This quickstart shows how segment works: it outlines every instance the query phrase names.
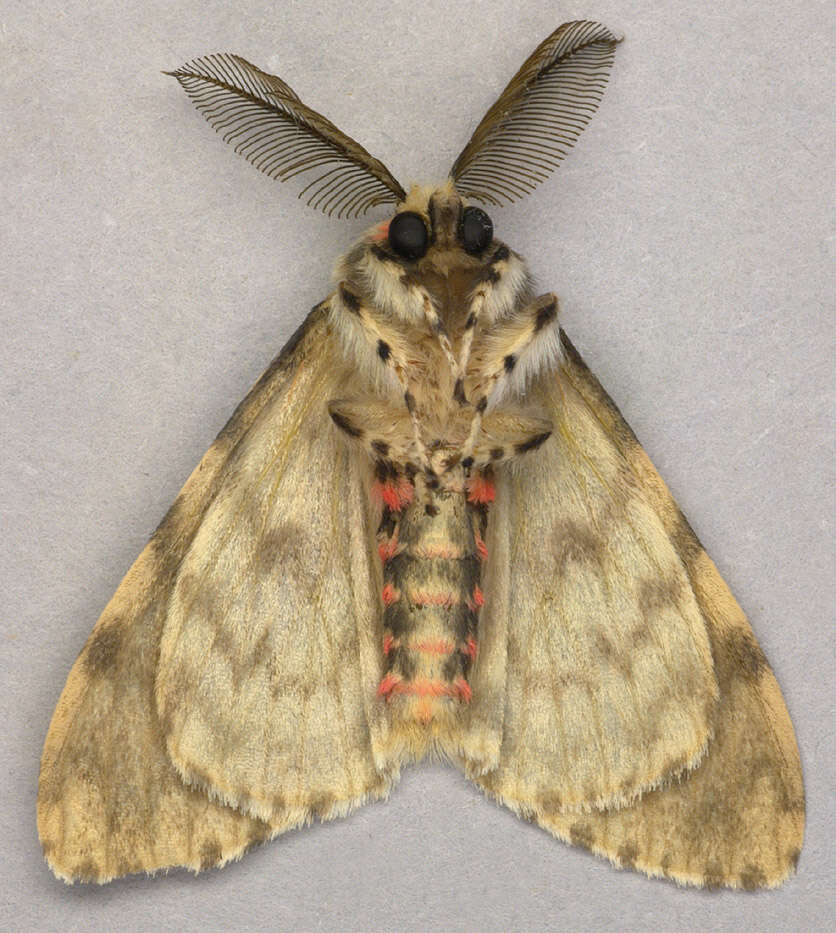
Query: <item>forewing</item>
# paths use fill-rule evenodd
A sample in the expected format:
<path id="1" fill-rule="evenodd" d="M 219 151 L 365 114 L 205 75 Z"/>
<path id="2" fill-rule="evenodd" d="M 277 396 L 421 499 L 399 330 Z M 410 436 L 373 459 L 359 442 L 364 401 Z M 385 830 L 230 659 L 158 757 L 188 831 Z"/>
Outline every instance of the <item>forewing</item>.
<path id="1" fill-rule="evenodd" d="M 706 749 L 717 688 L 705 624 L 679 556 L 636 478 L 594 420 L 579 416 L 577 396 L 563 379 L 544 392 L 543 402 L 555 422 L 552 437 L 511 471 L 498 477 L 497 499 L 507 498 L 510 524 L 508 618 L 506 701 L 503 742 L 498 769 L 484 779 L 487 787 L 533 805 L 572 810 L 627 804 L 648 788 L 696 764 Z"/>
<path id="2" fill-rule="evenodd" d="M 561 560 L 555 570 L 576 582 L 549 601 L 509 603 L 508 684 L 504 739 L 498 769 L 478 780 L 487 791 L 562 838 L 609 857 L 613 862 L 686 883 L 749 888 L 779 884 L 795 866 L 803 837 L 804 801 L 800 765 L 793 729 L 777 684 L 745 617 L 621 415 L 563 334 L 566 358 L 552 395 L 559 444 L 548 457 L 551 467 L 583 475 L 584 499 L 596 521 L 582 530 L 558 519 L 559 536 L 547 542 Z M 578 769 L 588 776 L 588 762 L 598 760 L 613 794 L 604 811 L 597 806 L 574 813 L 566 790 Z M 513 517 L 512 534 L 531 542 L 544 532 L 542 524 L 526 526 L 525 498 L 533 492 L 522 475 L 509 484 L 522 518 Z M 710 739 L 706 755 L 674 780 L 691 745 L 682 738 L 704 730 Z M 530 559 L 523 563 L 512 552 L 511 593 L 538 585 Z M 642 616 L 639 630 L 631 629 L 611 615 L 598 615 L 599 608 L 619 599 L 626 617 Z M 659 783 L 636 800 L 625 801 L 611 776 L 626 773 L 630 790 Z M 574 509 L 579 494 L 568 484 L 560 500 Z M 617 706 L 616 715 L 593 701 L 596 696 Z M 705 664 L 704 637 L 708 637 L 713 665 Z M 535 617 L 523 617 L 524 606 L 533 605 Z M 577 736 L 577 746 L 567 746 L 565 735 Z M 713 705 L 715 675 L 720 699 Z M 539 753 L 553 771 L 534 760 Z M 597 802 L 589 791 L 581 802 Z"/>
<path id="3" fill-rule="evenodd" d="M 286 809 L 268 823 L 218 802 L 183 781 L 166 753 L 165 737 L 156 709 L 155 686 L 161 634 L 181 566 L 202 524 L 226 486 L 237 447 L 251 436 L 265 409 L 280 407 L 290 410 L 306 401 L 322 375 L 327 332 L 324 307 L 316 308 L 237 410 L 196 468 L 147 547 L 142 552 L 102 614 L 70 674 L 50 725 L 42 758 L 38 799 L 38 830 L 48 864 L 64 880 L 106 881 L 129 873 L 180 865 L 199 870 L 239 857 L 247 847 L 293 825 L 296 814 Z M 362 574 L 354 586 L 359 598 L 363 585 Z M 234 705 L 235 696 L 227 696 L 225 705 Z"/>
<path id="4" fill-rule="evenodd" d="M 324 363 L 300 393 L 299 405 L 267 405 L 236 449 L 218 493 L 183 560 L 173 592 L 161 642 L 157 690 L 158 707 L 171 758 L 186 781 L 206 787 L 224 801 L 271 822 L 293 813 L 296 821 L 341 813 L 370 794 L 384 794 L 390 780 L 374 767 L 366 706 L 373 703 L 380 674 L 375 667 L 367 683 L 361 673 L 362 631 L 379 656 L 379 588 L 372 585 L 374 536 L 367 523 L 368 485 L 357 464 L 357 454 L 345 444 L 328 413 L 327 401 L 344 385 L 337 359 L 324 356 Z"/>

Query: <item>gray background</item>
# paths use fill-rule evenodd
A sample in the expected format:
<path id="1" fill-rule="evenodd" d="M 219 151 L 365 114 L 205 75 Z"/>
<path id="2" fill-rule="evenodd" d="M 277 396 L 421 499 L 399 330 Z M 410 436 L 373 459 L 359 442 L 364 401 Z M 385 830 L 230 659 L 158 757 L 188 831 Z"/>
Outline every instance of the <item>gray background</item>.
<path id="1" fill-rule="evenodd" d="M 0 924 L 4 929 L 118 929 L 483 930 L 824 929 L 834 905 L 834 459 L 834 317 L 831 299 L 833 5 L 823 2 L 717 3 L 424 3 L 378 0 L 348 5 L 257 2 L 45 3 L 8 5 L 0 24 L 2 103 L 2 422 L 3 572 Z M 532 48 L 559 23 L 575 18 L 595 18 L 626 34 L 602 108 L 561 170 L 524 203 L 492 212 L 498 234 L 527 256 L 543 288 L 561 294 L 565 325 L 640 437 L 748 614 L 781 683 L 798 734 L 809 797 L 808 834 L 798 877 L 779 890 L 753 895 L 689 891 L 623 871 L 562 844 L 482 798 L 455 771 L 435 764 L 410 768 L 388 803 L 363 808 L 348 819 L 290 834 L 222 871 L 68 888 L 53 879 L 41 859 L 33 821 L 37 772 L 43 737 L 69 668 L 103 606 L 216 431 L 310 306 L 326 294 L 333 260 L 368 223 L 328 221 L 232 154 L 162 70 L 209 51 L 232 50 L 287 79 L 302 97 L 383 160 L 401 181 L 441 179 L 484 111 Z"/>

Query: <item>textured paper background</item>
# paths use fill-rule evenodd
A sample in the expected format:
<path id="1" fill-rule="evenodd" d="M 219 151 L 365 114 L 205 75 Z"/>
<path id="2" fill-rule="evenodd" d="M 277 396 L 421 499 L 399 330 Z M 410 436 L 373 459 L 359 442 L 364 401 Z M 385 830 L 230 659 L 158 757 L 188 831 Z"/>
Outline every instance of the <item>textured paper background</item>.
<path id="1" fill-rule="evenodd" d="M 362 4 L 255 2 L 46 2 L 8 5 L 0 22 L 2 109 L 2 486 L 4 531 L 0 764 L 0 926 L 7 930 L 274 929 L 315 930 L 817 930 L 832 921 L 834 882 L 834 458 L 834 316 L 832 302 L 833 6 L 822 2 L 752 2 L 451 3 L 368 0 Z M 497 234 L 527 256 L 543 288 L 561 294 L 565 326 L 640 437 L 745 609 L 780 681 L 797 729 L 805 770 L 810 822 L 798 877 L 779 891 L 754 895 L 689 891 L 623 871 L 558 842 L 482 798 L 453 770 L 437 765 L 411 768 L 388 803 L 361 809 L 349 819 L 291 834 L 218 873 L 133 879 L 100 888 L 62 886 L 43 865 L 33 825 L 37 770 L 43 738 L 66 674 L 103 606 L 214 434 L 311 305 L 327 293 L 332 262 L 366 223 L 328 221 L 232 154 L 163 70 L 210 51 L 231 50 L 286 78 L 302 97 L 383 160 L 401 181 L 441 179 L 484 111 L 532 48 L 560 22 L 595 17 L 626 34 L 603 105 L 563 168 L 529 200 L 493 213 Z"/>

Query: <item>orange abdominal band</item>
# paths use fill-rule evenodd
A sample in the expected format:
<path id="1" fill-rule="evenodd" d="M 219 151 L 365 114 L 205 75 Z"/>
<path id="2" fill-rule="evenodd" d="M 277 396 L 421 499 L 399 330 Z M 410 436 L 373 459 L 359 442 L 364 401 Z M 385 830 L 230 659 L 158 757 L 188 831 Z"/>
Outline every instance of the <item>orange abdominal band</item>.
<path id="1" fill-rule="evenodd" d="M 409 650 L 430 654 L 444 656 L 452 654 L 457 648 L 452 641 L 444 639 L 436 640 L 427 640 L 408 646 Z M 400 648 L 401 642 L 388 632 L 383 636 L 383 652 L 385 656 L 389 655 L 393 648 Z M 463 654 L 475 660 L 477 652 L 477 643 L 473 637 L 469 637 L 465 645 L 460 649 Z"/>
<path id="2" fill-rule="evenodd" d="M 471 688 L 463 678 L 458 678 L 451 683 L 440 680 L 420 679 L 406 683 L 397 675 L 389 673 L 382 679 L 378 688 L 378 696 L 388 699 L 395 695 L 402 695 L 422 697 L 448 697 L 467 702 L 471 701 L 472 693 Z"/>
<path id="3" fill-rule="evenodd" d="M 464 555 L 463 551 L 452 544 L 427 544 L 416 546 L 411 552 L 414 557 L 426 559 L 460 560 Z"/>
<path id="4" fill-rule="evenodd" d="M 432 606 L 450 608 L 459 603 L 459 594 L 452 591 L 431 592 L 423 591 L 413 591 L 408 594 L 409 603 L 418 608 Z"/>
<path id="5" fill-rule="evenodd" d="M 425 640 L 409 647 L 413 650 L 424 653 L 438 655 L 447 655 L 452 654 L 455 649 L 455 644 L 451 641 L 443 639 L 438 639 L 434 640 Z"/>

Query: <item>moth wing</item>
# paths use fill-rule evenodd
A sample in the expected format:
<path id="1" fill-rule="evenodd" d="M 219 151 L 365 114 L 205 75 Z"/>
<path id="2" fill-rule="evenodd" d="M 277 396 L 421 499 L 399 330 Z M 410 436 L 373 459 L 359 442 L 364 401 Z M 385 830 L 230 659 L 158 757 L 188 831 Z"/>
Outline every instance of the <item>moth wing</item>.
<path id="1" fill-rule="evenodd" d="M 267 821 L 222 803 L 216 794 L 184 781 L 166 751 L 166 737 L 173 723 L 159 718 L 156 696 L 161 636 L 182 568 L 208 516 L 218 514 L 246 450 L 267 442 L 263 431 L 276 426 L 279 411 L 289 432 L 275 443 L 286 445 L 286 454 L 305 456 L 313 438 L 304 422 L 327 378 L 329 333 L 324 305 L 315 309 L 240 406 L 194 471 L 155 534 L 106 607 L 71 672 L 51 722 L 42 757 L 38 798 L 38 829 L 46 859 L 54 872 L 65 880 L 106 881 L 129 873 L 182 865 L 197 870 L 222 864 L 241 855 L 247 848 L 296 824 L 301 816 L 298 810 L 277 808 Z M 362 613 L 341 620 L 332 638 L 345 641 L 345 627 L 352 624 L 357 634 L 341 663 L 358 681 L 368 675 L 362 659 L 370 601 L 366 600 Z M 358 729 L 357 744 L 367 755 L 363 768 L 354 775 L 358 797 L 382 791 L 387 783 L 375 770 L 369 752 L 369 728 L 352 706 L 351 727 Z M 241 693 L 229 692 L 230 680 L 217 679 L 227 663 L 219 653 L 221 646 L 206 644 L 203 651 L 215 654 L 220 671 L 204 670 L 216 686 L 218 724 L 239 712 Z M 369 586 L 361 557 L 355 561 L 356 577 L 349 591 L 360 605 Z M 329 488 L 310 483 L 310 510 L 322 516 L 316 497 L 326 498 L 333 509 Z M 330 645 L 315 640 L 318 660 L 331 671 Z M 357 501 L 348 475 L 341 488 L 347 510 Z M 330 815 L 334 808 L 313 800 L 305 813 Z M 234 767 L 238 751 L 227 748 Z M 346 550 L 358 542 L 343 541 Z M 242 552 L 242 562 L 254 557 Z"/>
<path id="2" fill-rule="evenodd" d="M 476 779 L 487 792 L 564 839 L 624 865 L 683 883 L 749 888 L 778 885 L 794 868 L 803 839 L 804 793 L 795 736 L 779 687 L 744 615 L 622 416 L 563 333 L 565 359 L 556 381 L 545 389 L 556 426 L 554 438 L 538 454 L 540 463 L 508 480 L 511 548 L 508 594 L 507 701 L 498 768 Z M 533 547 L 552 554 L 554 577 L 532 575 Z M 689 757 L 693 743 L 682 739 L 705 730 L 707 754 Z M 628 623 L 597 610 L 620 603 Z M 589 519 L 580 527 L 576 511 L 584 501 Z M 593 702 L 596 696 L 618 705 L 613 711 Z M 548 525 L 537 519 L 544 511 L 552 518 Z M 603 778 L 594 782 L 596 762 Z M 654 673 L 663 684 L 647 682 Z M 705 637 L 711 651 L 706 665 Z"/>
<path id="3" fill-rule="evenodd" d="M 213 797 L 269 822 L 298 822 L 341 814 L 371 794 L 383 795 L 392 778 L 375 767 L 368 719 L 381 715 L 375 693 L 380 677 L 380 586 L 372 583 L 378 561 L 366 506 L 370 502 L 365 474 L 328 415 L 328 401 L 348 384 L 335 341 L 294 391 L 294 404 L 266 404 L 250 432 L 237 444 L 214 501 L 209 506 L 178 571 L 161 637 L 155 698 L 168 753 L 185 782 L 206 788 Z"/>

